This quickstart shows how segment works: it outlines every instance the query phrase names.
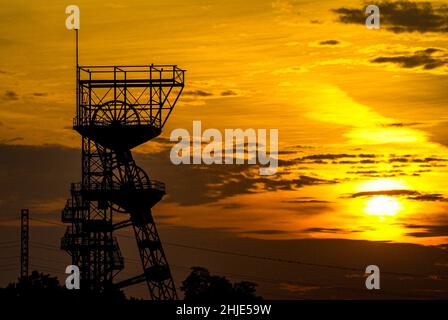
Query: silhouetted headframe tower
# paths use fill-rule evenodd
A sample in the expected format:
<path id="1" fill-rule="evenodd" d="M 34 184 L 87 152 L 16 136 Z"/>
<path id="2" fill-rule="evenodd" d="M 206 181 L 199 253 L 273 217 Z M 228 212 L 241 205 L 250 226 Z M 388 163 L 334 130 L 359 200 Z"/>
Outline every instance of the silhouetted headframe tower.
<path id="1" fill-rule="evenodd" d="M 113 287 L 120 288 L 146 281 L 151 299 L 157 300 L 177 299 L 176 290 L 167 260 L 150 209 L 159 202 L 165 194 L 165 185 L 161 182 L 151 180 L 146 172 L 135 163 L 131 151 L 135 147 L 159 136 L 184 87 L 184 71 L 174 65 L 149 65 L 147 66 L 77 66 L 77 109 L 73 127 L 82 137 L 82 179 L 80 183 L 73 183 L 71 187 L 71 196 L 62 212 L 62 222 L 70 223 L 61 242 L 61 248 L 71 255 L 73 264 L 79 266 L 81 273 L 81 290 L 102 293 Z M 124 281 L 115 282 L 114 278 L 124 267 L 124 261 L 114 231 L 128 227 L 133 229 L 143 268 L 142 273 Z"/>
<path id="2" fill-rule="evenodd" d="M 21 209 L 21 244 L 20 253 L 21 251 L 20 257 L 21 261 L 20 278 L 22 279 L 28 277 L 29 273 L 29 209 Z"/>

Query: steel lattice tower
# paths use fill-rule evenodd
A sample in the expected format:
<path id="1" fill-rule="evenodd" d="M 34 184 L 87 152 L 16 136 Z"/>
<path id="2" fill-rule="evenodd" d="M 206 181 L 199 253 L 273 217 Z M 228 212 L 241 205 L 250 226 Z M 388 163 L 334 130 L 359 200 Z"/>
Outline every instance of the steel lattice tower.
<path id="1" fill-rule="evenodd" d="M 21 252 L 20 256 L 21 260 L 21 269 L 20 276 L 22 279 L 28 277 L 29 273 L 28 271 L 29 269 L 29 209 L 22 209 L 21 212 Z"/>
<path id="2" fill-rule="evenodd" d="M 160 201 L 165 194 L 165 184 L 150 179 L 148 174 L 136 164 L 130 150 L 158 136 L 172 111 L 184 87 L 184 71 L 173 65 L 150 65 L 146 66 L 77 66 L 77 110 L 73 127 L 82 137 L 82 181 L 71 185 L 71 196 L 62 212 L 62 221 L 70 224 L 61 242 L 61 248 L 69 252 L 72 258 L 72 264 L 79 266 L 81 273 L 81 288 L 93 292 L 102 293 L 113 287 L 120 288 L 146 281 L 151 299 L 157 300 L 176 299 L 177 294 L 168 263 L 150 209 Z M 133 228 L 143 268 L 143 273 L 115 284 L 113 279 L 125 266 L 114 231 L 128 227 Z"/>

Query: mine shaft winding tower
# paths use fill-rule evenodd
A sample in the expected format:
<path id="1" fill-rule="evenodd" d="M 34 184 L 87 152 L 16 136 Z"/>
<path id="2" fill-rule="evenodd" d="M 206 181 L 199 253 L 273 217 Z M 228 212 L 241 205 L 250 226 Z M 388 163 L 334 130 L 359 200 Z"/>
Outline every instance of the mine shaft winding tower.
<path id="1" fill-rule="evenodd" d="M 72 126 L 82 137 L 82 181 L 71 185 L 71 195 L 62 211 L 62 222 L 70 224 L 61 241 L 61 248 L 71 254 L 72 264 L 79 266 L 81 274 L 81 289 L 101 293 L 113 287 L 121 288 L 142 282 L 147 282 L 150 297 L 155 300 L 177 299 L 175 286 L 151 210 L 162 198 L 166 192 L 164 183 L 152 180 L 146 172 L 136 164 L 131 153 L 132 149 L 159 136 L 183 89 L 185 71 L 174 65 L 148 65 L 146 66 L 77 66 L 76 116 Z M 134 233 L 143 269 L 141 274 L 117 283 L 113 280 L 119 272 L 124 269 L 124 259 L 114 232 L 124 228 L 132 228 Z"/>

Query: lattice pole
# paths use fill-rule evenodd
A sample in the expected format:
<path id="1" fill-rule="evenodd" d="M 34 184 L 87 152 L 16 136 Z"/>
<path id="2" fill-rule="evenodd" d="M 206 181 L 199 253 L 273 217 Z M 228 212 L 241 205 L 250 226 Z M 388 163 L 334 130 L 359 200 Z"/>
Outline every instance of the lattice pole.
<path id="1" fill-rule="evenodd" d="M 29 209 L 22 209 L 21 212 L 21 253 L 20 251 L 21 263 L 20 276 L 22 279 L 28 277 L 29 263 Z"/>

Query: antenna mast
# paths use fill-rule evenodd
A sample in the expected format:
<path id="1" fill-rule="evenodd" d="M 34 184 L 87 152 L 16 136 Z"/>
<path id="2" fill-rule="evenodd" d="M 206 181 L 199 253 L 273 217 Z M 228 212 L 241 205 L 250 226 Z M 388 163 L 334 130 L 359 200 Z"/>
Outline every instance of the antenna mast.
<path id="1" fill-rule="evenodd" d="M 29 273 L 28 274 L 29 260 L 29 210 L 27 209 L 22 209 L 21 212 L 21 271 L 20 275 L 21 279 L 28 277 Z"/>

